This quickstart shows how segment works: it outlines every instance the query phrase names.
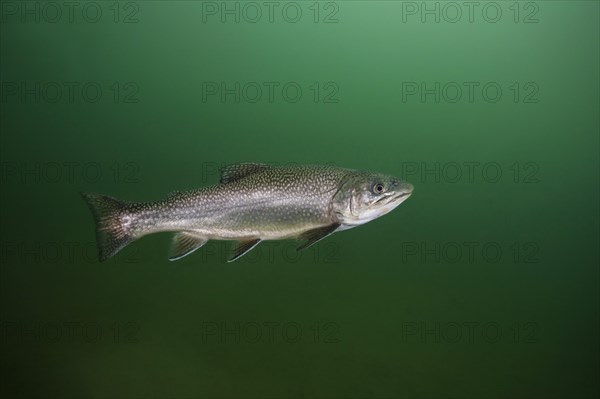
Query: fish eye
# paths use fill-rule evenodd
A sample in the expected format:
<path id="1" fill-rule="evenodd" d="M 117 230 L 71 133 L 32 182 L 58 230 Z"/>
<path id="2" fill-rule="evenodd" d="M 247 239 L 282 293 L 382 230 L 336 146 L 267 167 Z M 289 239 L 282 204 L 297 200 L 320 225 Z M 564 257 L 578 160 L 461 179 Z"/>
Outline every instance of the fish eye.
<path id="1" fill-rule="evenodd" d="M 379 194 L 383 193 L 384 189 L 384 185 L 381 183 L 375 183 L 372 188 L 373 193 L 378 194 Z"/>

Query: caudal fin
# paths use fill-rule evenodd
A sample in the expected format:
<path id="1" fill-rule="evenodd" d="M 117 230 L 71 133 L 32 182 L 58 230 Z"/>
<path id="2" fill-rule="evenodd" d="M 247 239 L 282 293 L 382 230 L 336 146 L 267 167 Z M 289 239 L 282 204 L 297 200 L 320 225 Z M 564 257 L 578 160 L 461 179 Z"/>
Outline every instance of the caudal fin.
<path id="1" fill-rule="evenodd" d="M 120 250 L 133 240 L 127 229 L 123 224 L 122 219 L 123 214 L 126 209 L 126 203 L 111 197 L 103 195 L 82 192 L 81 194 L 87 203 L 94 217 L 96 224 L 96 234 L 97 244 L 99 251 L 99 257 L 100 261 L 104 261 L 112 257 Z"/>

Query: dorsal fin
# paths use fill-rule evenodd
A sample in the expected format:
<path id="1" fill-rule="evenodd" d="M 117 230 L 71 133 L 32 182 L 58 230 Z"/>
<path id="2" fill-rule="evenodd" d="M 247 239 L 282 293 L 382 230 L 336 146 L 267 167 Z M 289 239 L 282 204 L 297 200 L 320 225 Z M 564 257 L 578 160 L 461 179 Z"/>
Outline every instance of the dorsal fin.
<path id="1" fill-rule="evenodd" d="M 270 166 L 266 164 L 260 163 L 239 163 L 222 167 L 220 183 L 224 184 L 227 183 L 233 182 L 263 170 L 270 168 Z"/>

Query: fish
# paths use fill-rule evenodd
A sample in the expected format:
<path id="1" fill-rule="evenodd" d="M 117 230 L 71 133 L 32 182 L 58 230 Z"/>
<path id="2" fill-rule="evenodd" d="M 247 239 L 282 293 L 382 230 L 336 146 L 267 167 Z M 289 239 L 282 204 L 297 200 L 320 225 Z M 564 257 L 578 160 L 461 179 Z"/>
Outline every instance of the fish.
<path id="1" fill-rule="evenodd" d="M 104 195 L 85 192 L 81 193 L 92 213 L 96 224 L 96 236 L 100 262 L 106 261 L 130 243 L 147 235 L 162 232 L 174 233 L 168 255 L 169 260 L 178 260 L 199 249 L 210 240 L 226 240 L 235 242 L 228 261 L 235 261 L 265 240 L 295 239 L 299 241 L 298 251 L 308 248 L 331 234 L 361 225 L 387 214 L 411 196 L 414 188 L 412 184 L 392 176 L 326 165 L 275 166 L 263 163 L 239 163 L 222 167 L 219 184 L 188 191 L 178 191 L 157 202 L 128 202 Z"/>

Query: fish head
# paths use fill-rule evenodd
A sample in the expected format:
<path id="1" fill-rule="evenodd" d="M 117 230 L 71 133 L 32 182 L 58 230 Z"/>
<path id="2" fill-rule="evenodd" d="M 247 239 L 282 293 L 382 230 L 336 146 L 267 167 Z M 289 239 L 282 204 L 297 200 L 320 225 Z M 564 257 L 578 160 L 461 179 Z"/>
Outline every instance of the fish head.
<path id="1" fill-rule="evenodd" d="M 342 181 L 333 199 L 333 211 L 344 228 L 348 228 L 363 224 L 382 216 L 388 213 L 405 201 L 413 193 L 413 186 L 407 182 L 395 177 L 381 174 L 360 172 L 350 172 Z"/>

